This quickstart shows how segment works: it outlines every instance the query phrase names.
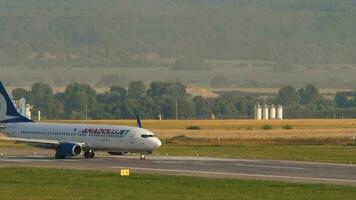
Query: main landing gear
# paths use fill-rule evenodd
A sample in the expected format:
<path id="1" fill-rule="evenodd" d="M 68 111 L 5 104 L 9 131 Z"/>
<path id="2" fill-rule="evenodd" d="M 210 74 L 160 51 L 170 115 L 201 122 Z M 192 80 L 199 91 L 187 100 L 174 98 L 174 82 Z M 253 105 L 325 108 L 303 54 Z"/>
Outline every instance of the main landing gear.
<path id="1" fill-rule="evenodd" d="M 55 154 L 55 159 L 65 159 L 66 156 L 64 155 L 62 155 L 58 153 Z"/>
<path id="2" fill-rule="evenodd" d="M 94 151 L 90 149 L 84 152 L 84 158 L 86 159 L 90 159 L 95 157 Z"/>
<path id="3" fill-rule="evenodd" d="M 141 152 L 140 156 L 140 160 L 145 160 L 146 159 L 145 156 L 147 154 L 152 154 L 152 151 L 149 151 L 145 152 Z"/>

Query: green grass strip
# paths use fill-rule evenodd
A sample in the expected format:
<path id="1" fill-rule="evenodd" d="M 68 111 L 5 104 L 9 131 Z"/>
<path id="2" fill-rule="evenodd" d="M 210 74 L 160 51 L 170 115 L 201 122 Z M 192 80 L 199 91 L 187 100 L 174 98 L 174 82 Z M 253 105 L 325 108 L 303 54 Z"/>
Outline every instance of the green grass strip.
<path id="1" fill-rule="evenodd" d="M 111 199 L 139 199 L 158 200 L 175 199 L 180 200 L 201 199 L 219 199 L 230 200 L 242 199 L 247 200 L 251 199 L 282 200 L 316 200 L 355 199 L 356 195 L 356 188 L 349 186 L 339 186 L 316 184 L 302 184 L 278 182 L 245 180 L 221 179 L 215 179 L 196 177 L 186 177 L 155 175 L 141 174 L 133 174 L 128 177 L 121 177 L 117 173 L 89 171 L 65 170 L 30 168 L 0 168 L 0 199 L 3 200 L 29 199 L 27 200 L 56 199 L 98 199 L 102 200 Z"/>

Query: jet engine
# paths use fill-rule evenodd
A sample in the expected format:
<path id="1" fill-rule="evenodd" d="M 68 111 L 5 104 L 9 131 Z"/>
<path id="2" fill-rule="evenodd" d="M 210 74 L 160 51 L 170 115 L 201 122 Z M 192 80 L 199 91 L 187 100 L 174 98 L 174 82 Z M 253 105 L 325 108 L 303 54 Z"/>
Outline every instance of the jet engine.
<path id="1" fill-rule="evenodd" d="M 79 156 L 82 152 L 82 147 L 80 145 L 69 143 L 62 143 L 64 144 L 60 144 L 60 146 L 58 148 L 57 153 L 64 156 Z"/>

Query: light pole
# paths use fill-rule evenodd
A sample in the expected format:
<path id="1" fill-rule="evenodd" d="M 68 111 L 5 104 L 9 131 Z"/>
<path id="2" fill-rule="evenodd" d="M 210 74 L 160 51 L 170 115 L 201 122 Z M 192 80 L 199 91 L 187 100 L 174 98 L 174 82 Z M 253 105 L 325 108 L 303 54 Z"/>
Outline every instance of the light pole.
<path id="1" fill-rule="evenodd" d="M 88 117 L 87 108 L 87 103 L 85 106 L 85 118 L 87 121 Z"/>
<path id="2" fill-rule="evenodd" d="M 176 98 L 175 107 L 175 115 L 177 121 L 178 119 L 178 101 Z"/>

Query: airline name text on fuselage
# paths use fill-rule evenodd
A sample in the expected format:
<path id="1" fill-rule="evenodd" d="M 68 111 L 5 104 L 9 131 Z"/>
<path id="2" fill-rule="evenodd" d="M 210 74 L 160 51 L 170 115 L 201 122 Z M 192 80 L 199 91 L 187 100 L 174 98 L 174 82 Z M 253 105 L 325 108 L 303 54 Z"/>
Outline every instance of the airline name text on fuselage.
<path id="1" fill-rule="evenodd" d="M 87 128 L 83 129 L 80 133 L 85 134 L 106 134 L 121 135 L 123 136 L 128 134 L 131 131 L 129 130 L 124 130 L 126 129 L 121 130 L 117 129 L 109 129 L 93 128 Z"/>

